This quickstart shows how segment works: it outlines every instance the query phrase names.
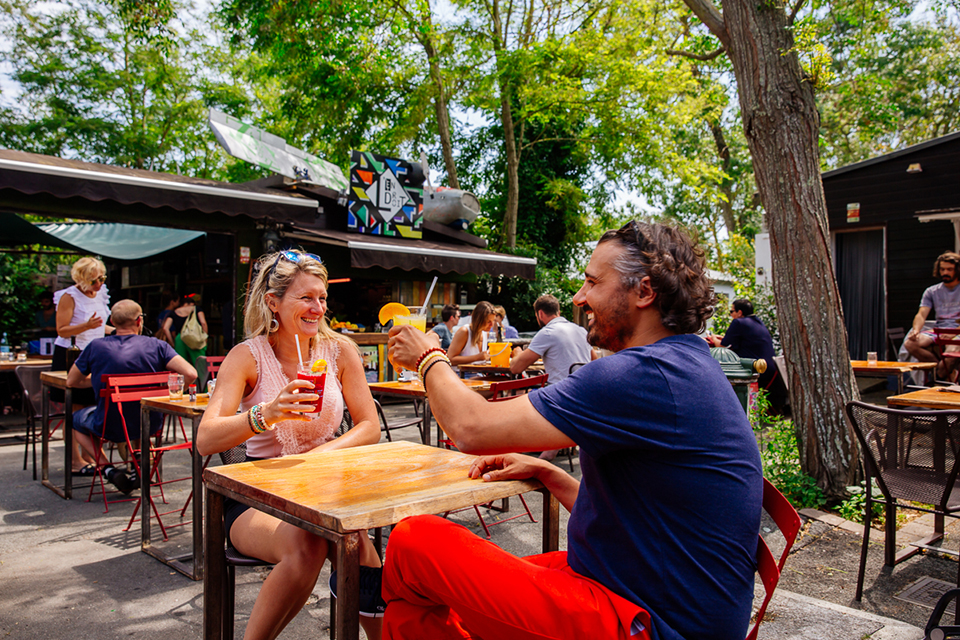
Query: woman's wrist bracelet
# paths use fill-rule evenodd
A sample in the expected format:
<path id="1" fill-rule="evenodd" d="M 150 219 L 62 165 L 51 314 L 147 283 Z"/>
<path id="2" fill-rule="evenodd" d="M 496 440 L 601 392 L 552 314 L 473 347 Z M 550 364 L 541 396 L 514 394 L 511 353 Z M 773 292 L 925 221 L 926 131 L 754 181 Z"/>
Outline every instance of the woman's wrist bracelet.
<path id="1" fill-rule="evenodd" d="M 434 366 L 439 362 L 446 362 L 446 364 L 452 367 L 453 366 L 448 358 L 444 355 L 445 356 L 439 356 L 432 359 L 430 361 L 425 367 L 420 377 L 421 379 L 421 383 L 425 385 L 425 380 L 426 376 L 430 369 Z"/>
<path id="2" fill-rule="evenodd" d="M 446 357 L 444 353 L 435 353 L 430 354 L 419 363 L 417 370 L 418 375 L 422 375 L 423 372 L 430 362 L 438 358 Z"/>
<path id="3" fill-rule="evenodd" d="M 274 428 L 268 424 L 263 414 L 263 403 L 259 403 L 250 408 L 248 415 L 248 422 L 252 432 L 256 435 L 268 430 L 272 430 Z"/>
<path id="4" fill-rule="evenodd" d="M 423 362 L 424 362 L 428 355 L 439 352 L 440 353 L 446 353 L 441 347 L 433 347 L 424 351 L 419 357 L 414 368 L 415 370 L 419 371 Z"/>

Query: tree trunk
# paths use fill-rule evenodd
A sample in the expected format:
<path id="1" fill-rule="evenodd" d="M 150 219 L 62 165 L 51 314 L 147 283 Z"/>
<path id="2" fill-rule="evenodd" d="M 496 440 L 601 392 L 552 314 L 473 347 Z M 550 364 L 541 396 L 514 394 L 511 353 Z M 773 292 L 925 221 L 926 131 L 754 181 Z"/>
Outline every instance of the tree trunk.
<path id="1" fill-rule="evenodd" d="M 428 38 L 423 41 L 424 49 L 427 57 L 430 70 L 430 75 L 435 87 L 436 95 L 434 105 L 437 121 L 438 131 L 441 142 L 443 156 L 448 184 L 451 188 L 460 189 L 452 148 L 451 135 L 449 123 L 449 115 L 441 68 L 438 54 L 432 40 Z"/>
<path id="2" fill-rule="evenodd" d="M 518 169 L 519 165 L 519 153 L 516 142 L 511 102 L 512 90 L 508 70 L 504 68 L 505 49 L 507 40 L 500 12 L 499 2 L 495 0 L 490 4 L 493 32 L 492 42 L 496 60 L 499 83 L 501 114 L 507 163 L 507 200 L 504 215 L 502 236 L 504 246 L 514 248 L 516 243 L 519 191 Z"/>
<path id="3" fill-rule="evenodd" d="M 794 51 L 794 43 L 782 6 L 770 0 L 725 0 L 720 23 L 715 9 L 700 0 L 685 0 L 723 42 L 734 67 L 745 134 L 753 157 L 756 180 L 768 222 L 774 271 L 774 290 L 788 372 L 791 404 L 803 471 L 814 477 L 828 498 L 844 497 L 858 475 L 856 442 L 844 419 L 845 403 L 859 396 L 850 364 L 839 294 L 830 257 L 827 218 L 819 167 L 818 140 L 819 118 L 811 85 L 806 80 Z"/>

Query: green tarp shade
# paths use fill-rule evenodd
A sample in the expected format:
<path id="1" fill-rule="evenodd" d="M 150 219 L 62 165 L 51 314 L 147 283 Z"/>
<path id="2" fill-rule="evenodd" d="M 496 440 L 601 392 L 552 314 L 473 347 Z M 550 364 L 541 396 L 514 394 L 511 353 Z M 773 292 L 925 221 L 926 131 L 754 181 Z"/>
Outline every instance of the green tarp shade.
<path id="1" fill-rule="evenodd" d="M 119 260 L 135 260 L 159 254 L 186 243 L 205 234 L 203 232 L 116 223 L 65 223 L 59 224 L 38 225 L 39 229 L 59 240 L 80 248 L 83 252 Z"/>
<path id="2" fill-rule="evenodd" d="M 11 212 L 0 212 L 0 246 L 11 247 L 17 247 L 27 245 L 39 245 L 47 247 L 56 247 L 71 250 L 82 251 L 82 249 L 45 232 L 16 214 Z"/>

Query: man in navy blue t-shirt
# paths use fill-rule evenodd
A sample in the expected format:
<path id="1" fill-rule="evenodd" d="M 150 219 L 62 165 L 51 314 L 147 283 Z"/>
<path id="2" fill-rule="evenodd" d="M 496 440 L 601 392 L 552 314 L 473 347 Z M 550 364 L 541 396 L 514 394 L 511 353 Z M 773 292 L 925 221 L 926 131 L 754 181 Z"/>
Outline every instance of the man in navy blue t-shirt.
<path id="1" fill-rule="evenodd" d="M 383 575 L 384 637 L 621 638 L 742 640 L 750 619 L 762 498 L 762 476 L 758 449 L 750 426 L 730 385 L 698 333 L 714 310 L 715 296 L 704 271 L 703 253 L 680 231 L 666 226 L 633 222 L 603 235 L 586 269 L 585 282 L 573 301 L 589 314 L 589 343 L 615 353 L 585 365 L 561 383 L 506 402 L 490 404 L 464 387 L 443 360 L 425 366 L 424 380 L 436 419 L 461 450 L 481 454 L 468 473 L 485 481 L 537 477 L 570 512 L 567 551 L 519 559 L 454 524 L 429 516 L 404 519 L 391 534 Z M 399 327 L 390 332 L 391 357 L 410 368 L 434 343 L 422 334 Z M 580 445 L 581 482 L 550 463 L 513 452 L 571 447 Z"/>
<path id="2" fill-rule="evenodd" d="M 197 378 L 197 371 L 167 343 L 158 339 L 140 335 L 143 327 L 143 316 L 141 306 L 132 300 L 120 300 L 111 309 L 111 321 L 116 329 L 112 335 L 92 341 L 83 351 L 68 373 L 68 385 L 74 388 L 93 388 L 98 400 L 97 405 L 80 409 L 74 413 L 74 435 L 81 447 L 93 459 L 104 462 L 107 458 L 93 438 L 103 438 L 115 442 L 125 441 L 122 423 L 118 412 L 112 411 L 104 425 L 105 398 L 100 397 L 103 374 L 149 373 L 167 370 L 182 374 L 187 385 Z M 137 478 L 128 477 L 126 473 L 108 465 L 102 470 L 106 478 L 125 494 L 140 486 Z M 129 403 L 123 409 L 134 447 L 139 443 L 140 410 L 139 403 Z M 156 429 L 161 428 L 158 420 Z M 152 427 L 151 436 L 156 431 Z"/>
<path id="3" fill-rule="evenodd" d="M 746 299 L 737 299 L 732 303 L 730 313 L 732 320 L 722 339 L 718 336 L 710 336 L 706 338 L 712 346 L 721 346 L 729 348 L 742 358 L 765 359 L 767 366 L 765 372 L 759 376 L 758 385 L 769 393 L 770 402 L 777 411 L 781 410 L 786 401 L 787 390 L 774 359 L 775 355 L 772 336 L 760 318 L 754 314 L 754 308 L 752 302 Z"/>

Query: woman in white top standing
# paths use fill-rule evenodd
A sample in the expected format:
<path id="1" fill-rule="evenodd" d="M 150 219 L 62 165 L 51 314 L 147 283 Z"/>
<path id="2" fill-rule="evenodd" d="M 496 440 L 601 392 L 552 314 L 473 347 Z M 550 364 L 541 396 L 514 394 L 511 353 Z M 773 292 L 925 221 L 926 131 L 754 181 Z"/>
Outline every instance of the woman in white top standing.
<path id="1" fill-rule="evenodd" d="M 244 322 L 246 341 L 232 348 L 220 368 L 216 388 L 201 423 L 197 439 L 197 449 L 204 457 L 245 443 L 248 461 L 378 443 L 380 436 L 379 421 L 356 343 L 327 326 L 327 270 L 316 256 L 298 251 L 283 251 L 260 258 L 260 271 L 247 293 Z M 325 539 L 228 498 L 224 505 L 224 525 L 228 542 L 241 553 L 276 565 L 262 585 L 244 634 L 245 639 L 275 638 L 306 603 L 326 559 L 335 559 L 335 547 Z M 360 545 L 361 622 L 369 638 L 379 638 L 383 604 L 380 598 L 380 558 L 365 534 Z M 313 407 L 299 403 L 317 401 L 311 382 L 296 379 L 300 358 L 306 362 L 327 361 L 322 408 L 317 416 L 305 416 Z M 355 424 L 347 433 L 337 437 L 345 405 Z M 298 354 L 298 339 L 304 353 Z"/>
<path id="2" fill-rule="evenodd" d="M 453 365 L 467 364 L 489 360 L 489 353 L 483 341 L 484 334 L 494 328 L 496 317 L 493 306 L 488 302 L 482 301 L 477 303 L 471 315 L 471 321 L 469 325 L 462 327 L 455 333 L 447 353 L 450 360 Z"/>
<path id="3" fill-rule="evenodd" d="M 76 284 L 55 293 L 57 337 L 54 343 L 52 371 L 66 371 L 67 350 L 71 345 L 71 338 L 75 338 L 76 346 L 82 351 L 91 341 L 113 332 L 113 328 L 106 325 L 109 315 L 109 294 L 106 285 L 106 267 L 100 260 L 92 257 L 83 257 L 75 262 L 71 270 L 71 276 Z M 95 461 L 86 457 L 74 439 L 72 472 L 82 475 L 93 475 Z M 73 409 L 96 404 L 97 400 L 90 389 L 75 389 L 73 393 Z M 51 400 L 63 402 L 63 391 L 52 389 Z"/>

